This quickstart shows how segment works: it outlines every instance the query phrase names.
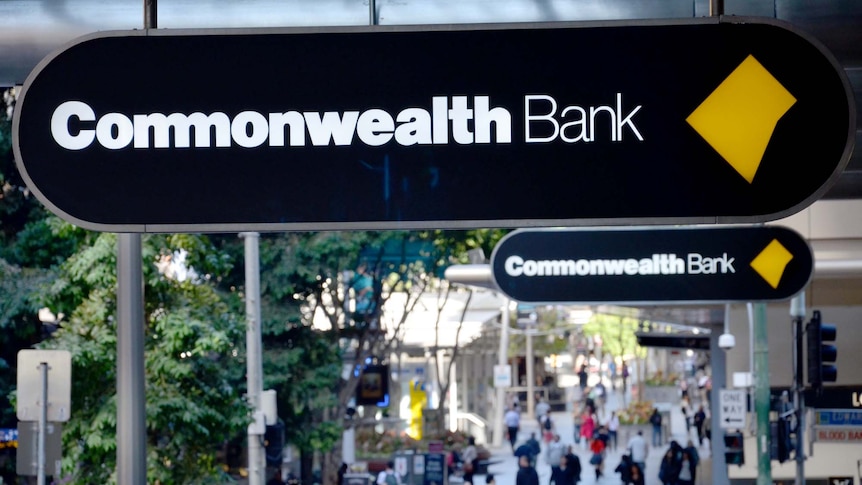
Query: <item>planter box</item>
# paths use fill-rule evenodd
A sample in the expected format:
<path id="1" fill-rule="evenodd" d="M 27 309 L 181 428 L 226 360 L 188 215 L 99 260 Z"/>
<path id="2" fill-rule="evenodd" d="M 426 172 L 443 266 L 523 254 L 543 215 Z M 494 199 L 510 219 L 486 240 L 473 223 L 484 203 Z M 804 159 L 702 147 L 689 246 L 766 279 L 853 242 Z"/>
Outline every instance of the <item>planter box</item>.
<path id="1" fill-rule="evenodd" d="M 680 401 L 680 391 L 678 387 L 674 386 L 644 386 L 643 391 L 643 399 L 646 401 L 651 401 L 654 403 L 675 403 Z"/>

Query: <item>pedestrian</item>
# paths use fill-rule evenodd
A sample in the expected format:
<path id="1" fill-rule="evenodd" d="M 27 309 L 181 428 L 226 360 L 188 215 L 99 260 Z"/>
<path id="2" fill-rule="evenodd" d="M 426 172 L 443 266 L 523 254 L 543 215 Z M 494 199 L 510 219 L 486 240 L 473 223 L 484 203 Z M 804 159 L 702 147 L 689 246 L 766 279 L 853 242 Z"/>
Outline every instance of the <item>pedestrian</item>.
<path id="1" fill-rule="evenodd" d="M 541 446 L 539 442 L 536 438 L 535 433 L 531 433 L 529 438 L 526 443 L 530 448 L 531 452 L 530 459 L 532 465 L 535 466 L 536 464 L 536 460 L 541 451 Z"/>
<path id="2" fill-rule="evenodd" d="M 584 391 L 587 385 L 588 377 L 587 366 L 586 364 L 582 364 L 580 369 L 577 375 L 579 379 L 579 385 L 582 391 Z"/>
<path id="3" fill-rule="evenodd" d="M 624 396 L 627 389 L 627 380 L 629 376 L 629 369 L 627 363 L 623 360 L 621 372 L 622 380 L 622 389 Z"/>
<path id="4" fill-rule="evenodd" d="M 276 470 L 271 477 L 266 483 L 266 485 L 284 485 L 285 482 L 282 479 L 281 470 Z M 338 471 L 343 475 L 341 470 Z M 2 480 L 0 480 L 0 483 L 2 483 Z"/>
<path id="5" fill-rule="evenodd" d="M 546 453 L 546 461 L 551 467 L 553 475 L 554 469 L 559 467 L 561 458 L 565 456 L 566 451 L 565 446 L 561 441 L 559 435 L 555 433 L 553 441 L 547 444 Z"/>
<path id="6" fill-rule="evenodd" d="M 566 460 L 566 466 L 572 470 L 571 472 L 574 477 L 574 483 L 579 483 L 581 479 L 582 468 L 579 457 L 574 453 L 573 449 L 570 445 L 565 456 Z"/>
<path id="7" fill-rule="evenodd" d="M 468 445 L 464 450 L 461 457 L 463 462 L 462 470 L 463 470 L 463 481 L 473 483 L 473 476 L 478 463 L 478 453 L 475 444 L 475 438 L 471 436 L 472 437 L 468 437 Z"/>
<path id="8" fill-rule="evenodd" d="M 496 485 L 495 478 L 493 474 L 487 474 L 485 478 L 485 481 L 486 485 Z"/>
<path id="9" fill-rule="evenodd" d="M 696 473 L 696 462 L 688 449 L 683 449 L 679 469 L 677 485 L 694 485 Z"/>
<path id="10" fill-rule="evenodd" d="M 605 442 L 600 439 L 594 439 L 590 445 L 590 450 L 592 454 L 590 458 L 590 462 L 595 468 L 595 476 L 597 481 L 602 477 L 603 469 L 605 446 Z"/>
<path id="11" fill-rule="evenodd" d="M 515 485 L 539 485 L 538 475 L 535 469 L 531 464 L 529 458 L 526 456 L 519 456 L 519 468 L 516 477 Z"/>
<path id="12" fill-rule="evenodd" d="M 520 414 L 518 411 L 516 404 L 505 413 L 504 420 L 507 428 L 508 436 L 513 453 L 514 452 L 519 430 L 520 422 Z"/>
<path id="13" fill-rule="evenodd" d="M 662 442 L 662 417 L 657 408 L 654 408 L 649 420 L 652 426 L 652 446 L 661 446 Z"/>
<path id="14" fill-rule="evenodd" d="M 698 438 L 699 446 L 703 446 L 704 428 L 704 424 L 706 420 L 706 416 L 703 405 L 701 405 L 698 410 L 695 414 L 693 419 L 697 434 Z"/>
<path id="15" fill-rule="evenodd" d="M 553 467 L 549 485 L 576 485 L 579 479 L 580 470 L 569 464 L 569 460 L 567 455 L 561 455 L 558 465 Z"/>
<path id="16" fill-rule="evenodd" d="M 643 470 L 638 464 L 632 463 L 631 468 L 629 481 L 624 484 L 626 485 L 645 485 L 645 482 Z"/>
<path id="17" fill-rule="evenodd" d="M 544 427 L 545 418 L 549 418 L 550 406 L 543 398 L 542 396 L 538 396 L 535 408 L 535 413 L 540 428 Z"/>
<path id="18" fill-rule="evenodd" d="M 626 484 L 630 481 L 631 477 L 631 467 L 633 463 L 629 454 L 624 454 L 621 458 L 620 462 L 614 470 L 615 472 L 620 474 L 621 483 Z"/>
<path id="19" fill-rule="evenodd" d="M 544 418 L 542 426 L 543 441 L 547 444 L 551 442 L 553 439 L 554 434 L 553 430 L 554 428 L 553 423 L 550 416 L 546 415 Z"/>
<path id="20" fill-rule="evenodd" d="M 580 405 L 576 405 L 574 413 L 573 421 L 574 427 L 574 444 L 580 444 L 581 439 L 582 417 L 583 413 Z"/>
<path id="21" fill-rule="evenodd" d="M 394 470 L 394 461 L 391 460 L 387 462 L 386 469 L 380 472 L 376 481 L 376 485 L 401 485 L 401 481 L 399 476 Z"/>
<path id="22" fill-rule="evenodd" d="M 663 485 L 675 485 L 679 477 L 680 468 L 674 452 L 672 448 L 668 448 L 660 464 L 659 474 L 659 478 Z"/>
<path id="23" fill-rule="evenodd" d="M 610 437 L 611 445 L 612 450 L 616 451 L 618 446 L 618 431 L 620 423 L 619 422 L 619 418 L 616 411 L 612 411 L 610 418 L 607 424 L 607 429 Z"/>
<path id="24" fill-rule="evenodd" d="M 683 451 L 688 452 L 694 464 L 695 468 L 699 465 L 699 454 L 691 439 L 689 439 L 687 442 L 686 446 Z"/>
<path id="25" fill-rule="evenodd" d="M 639 430 L 636 435 L 629 440 L 627 447 L 633 463 L 640 467 L 641 471 L 645 473 L 645 466 L 648 450 L 648 444 L 643 436 L 643 432 Z"/>
<path id="26" fill-rule="evenodd" d="M 589 446 L 595 432 L 595 421 L 592 414 L 588 410 L 583 413 L 581 423 L 581 437 L 585 446 Z"/>
<path id="27" fill-rule="evenodd" d="M 616 390 L 616 386 L 617 370 L 615 359 L 611 359 L 608 365 L 608 369 L 610 374 L 610 378 L 612 387 L 612 390 Z"/>

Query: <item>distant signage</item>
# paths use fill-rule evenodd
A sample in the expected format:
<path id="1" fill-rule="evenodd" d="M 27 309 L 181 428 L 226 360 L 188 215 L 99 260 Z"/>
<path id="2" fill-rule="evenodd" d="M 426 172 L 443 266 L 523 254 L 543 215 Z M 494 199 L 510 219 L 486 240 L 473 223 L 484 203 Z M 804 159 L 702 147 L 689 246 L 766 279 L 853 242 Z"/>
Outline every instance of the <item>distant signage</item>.
<path id="1" fill-rule="evenodd" d="M 858 426 L 862 427 L 862 410 L 855 411 L 849 410 L 827 410 L 817 409 L 815 412 L 815 422 L 817 425 L 832 426 Z"/>
<path id="2" fill-rule="evenodd" d="M 814 428 L 815 440 L 819 442 L 839 442 L 862 443 L 862 427 L 846 427 L 824 426 L 815 426 Z"/>
<path id="3" fill-rule="evenodd" d="M 740 429 L 745 427 L 746 419 L 746 392 L 742 390 L 720 389 L 719 394 L 719 419 L 721 428 L 726 429 Z"/>
<path id="4" fill-rule="evenodd" d="M 512 369 L 510 365 L 494 365 L 494 388 L 506 388 L 512 386 Z"/>
<path id="5" fill-rule="evenodd" d="M 13 120 L 13 144 L 18 167 L 29 188 L 51 211 L 80 226 L 111 232 L 200 232 L 257 230 L 381 229 L 545 226 L 650 223 L 718 223 L 771 221 L 803 209 L 825 192 L 845 168 L 853 148 L 856 110 L 845 72 L 821 44 L 775 19 L 726 16 L 712 18 L 606 22 L 323 29 L 141 30 L 97 33 L 79 39 L 42 61 L 26 80 Z M 562 59 L 553 46 L 579 46 L 576 59 Z M 289 62 L 274 61 L 273 53 L 289 53 Z M 237 90 L 237 78 L 253 88 Z"/>
<path id="6" fill-rule="evenodd" d="M 16 405 L 17 418 L 21 421 L 38 421 L 43 400 L 42 391 L 43 378 L 41 364 L 47 364 L 47 420 L 53 422 L 65 422 L 70 419 L 71 393 L 71 352 L 64 350 L 36 350 L 26 349 L 18 351 L 17 358 L 17 381 L 18 385 Z"/>
<path id="7" fill-rule="evenodd" d="M 683 227 L 604 229 L 539 229 L 514 231 L 500 241 L 491 257 L 492 273 L 498 287 L 513 300 L 534 303 L 577 302 L 583 303 L 704 302 L 781 300 L 794 296 L 805 287 L 812 275 L 813 257 L 807 242 L 794 231 L 779 226 L 741 226 L 737 227 Z"/>
<path id="8" fill-rule="evenodd" d="M 425 463 L 424 485 L 444 485 L 446 477 L 445 455 L 441 453 L 430 453 L 426 456 Z"/>
<path id="9" fill-rule="evenodd" d="M 818 391 L 806 390 L 804 393 L 806 406 L 812 408 L 832 411 L 841 410 L 858 410 L 862 411 L 862 386 L 826 386 Z M 774 399 L 781 395 L 783 391 L 791 392 L 789 388 L 784 388 L 774 387 L 769 390 Z"/>

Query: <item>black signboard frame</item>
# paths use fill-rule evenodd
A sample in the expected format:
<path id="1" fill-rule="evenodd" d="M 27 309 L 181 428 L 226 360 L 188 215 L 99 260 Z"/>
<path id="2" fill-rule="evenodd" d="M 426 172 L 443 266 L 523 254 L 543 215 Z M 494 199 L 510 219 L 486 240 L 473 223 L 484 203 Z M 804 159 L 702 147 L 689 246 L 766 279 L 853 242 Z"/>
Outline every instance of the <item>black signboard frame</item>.
<path id="1" fill-rule="evenodd" d="M 694 19 L 504 24 L 264 29 L 106 31 L 77 39 L 44 59 L 26 80 L 13 121 L 13 144 L 18 167 L 31 190 L 51 211 L 83 228 L 115 232 L 196 232 L 448 228 L 762 222 L 791 215 L 816 201 L 842 173 L 853 149 L 857 113 L 845 72 L 820 42 L 785 22 L 768 18 L 720 17 Z M 747 182 L 685 120 L 743 61 L 752 56 L 794 96 L 797 104 L 778 123 L 753 180 Z M 207 141 L 188 130 L 188 148 L 172 132 L 166 146 L 137 116 L 180 114 L 184 123 L 195 113 L 224 116 Z M 319 126 L 352 117 L 362 119 L 340 139 Z M 273 113 L 294 115 L 290 130 L 307 130 L 299 137 L 272 135 L 289 117 L 266 122 Z M 562 127 L 581 111 L 581 125 Z"/>
<path id="2" fill-rule="evenodd" d="M 777 301 L 790 299 L 804 289 L 813 276 L 814 258 L 808 242 L 792 229 L 776 225 L 705 226 L 661 226 L 590 228 L 522 229 L 507 234 L 495 247 L 490 264 L 496 287 L 515 301 L 534 304 L 576 303 L 585 304 L 621 304 L 692 303 L 714 304 L 734 302 Z"/>

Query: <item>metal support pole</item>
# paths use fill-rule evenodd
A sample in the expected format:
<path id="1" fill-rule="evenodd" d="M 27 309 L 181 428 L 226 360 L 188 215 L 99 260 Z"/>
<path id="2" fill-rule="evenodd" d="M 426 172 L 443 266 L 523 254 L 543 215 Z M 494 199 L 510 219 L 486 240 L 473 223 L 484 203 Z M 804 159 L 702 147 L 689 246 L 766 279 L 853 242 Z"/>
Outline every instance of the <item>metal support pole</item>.
<path id="1" fill-rule="evenodd" d="M 717 16 L 724 15 L 724 0 L 710 0 L 709 5 L 709 16 Z"/>
<path id="2" fill-rule="evenodd" d="M 141 234 L 118 234 L 118 249 L 117 272 L 118 287 L 117 294 L 118 315 L 117 330 L 117 482 L 123 485 L 146 485 L 146 425 L 145 402 L 144 341 L 144 288 L 142 266 Z"/>
<path id="3" fill-rule="evenodd" d="M 757 485 L 772 485 L 769 443 L 769 425 L 770 397 L 768 359 L 768 345 L 766 309 L 766 303 L 756 303 L 754 307 L 754 327 L 755 339 L 754 343 L 755 361 L 755 408 L 757 420 L 756 438 L 757 442 L 757 460 L 758 470 Z"/>
<path id="4" fill-rule="evenodd" d="M 804 449 L 804 432 L 805 428 L 804 421 L 804 397 L 803 392 L 804 388 L 803 343 L 803 327 L 806 314 L 805 293 L 802 292 L 791 300 L 791 307 L 790 314 L 794 323 L 794 346 L 793 351 L 794 367 L 793 399 L 796 416 L 796 448 L 795 452 L 796 472 L 795 484 L 800 485 L 804 483 L 805 472 L 804 465 L 805 456 Z"/>
<path id="5" fill-rule="evenodd" d="M 377 13 L 377 8 L 375 0 L 369 0 L 369 24 L 373 26 L 378 24 Z"/>
<path id="6" fill-rule="evenodd" d="M 726 387 L 727 377 L 726 367 L 727 355 L 725 350 L 720 348 L 718 344 L 719 337 L 722 332 L 722 324 L 716 323 L 711 326 L 710 345 L 710 363 L 713 387 L 710 396 L 709 404 L 711 411 L 710 415 L 712 432 L 710 442 L 711 455 L 712 459 L 711 483 L 716 485 L 729 483 L 728 474 L 728 469 L 725 458 L 725 446 L 723 438 L 724 431 L 721 426 L 720 415 L 720 400 L 715 397 Z M 725 311 L 730 311 L 728 306 Z"/>
<path id="7" fill-rule="evenodd" d="M 534 356 L 533 341 L 533 334 L 536 330 L 531 326 L 526 329 L 526 351 L 527 397 L 527 415 L 528 419 L 535 419 L 535 388 Z"/>
<path id="8" fill-rule="evenodd" d="M 496 387 L 496 397 L 495 414 L 492 441 L 493 446 L 498 447 L 502 445 L 503 437 L 503 425 L 504 413 L 508 403 L 506 403 L 505 396 L 506 390 L 501 387 Z M 510 300 L 506 298 L 502 312 L 502 325 L 499 344 L 498 359 L 498 365 L 503 366 L 508 364 L 509 329 L 510 323 Z"/>
<path id="9" fill-rule="evenodd" d="M 46 429 L 47 425 L 48 393 L 48 363 L 42 362 L 39 367 L 40 369 L 41 385 L 40 407 L 38 441 L 37 468 L 37 485 L 45 485 L 46 475 L 45 469 L 46 461 L 45 443 L 47 435 Z"/>
<path id="10" fill-rule="evenodd" d="M 247 326 L 246 341 L 247 367 L 247 389 L 248 399 L 257 420 L 262 413 L 261 397 L 263 390 L 262 367 L 262 349 L 260 291 L 259 258 L 259 233 L 253 232 L 244 232 L 239 235 L 244 238 L 246 320 Z M 248 451 L 249 485 L 263 485 L 265 481 L 265 452 L 262 445 L 263 437 L 255 427 L 251 426 L 248 431 Z"/>

